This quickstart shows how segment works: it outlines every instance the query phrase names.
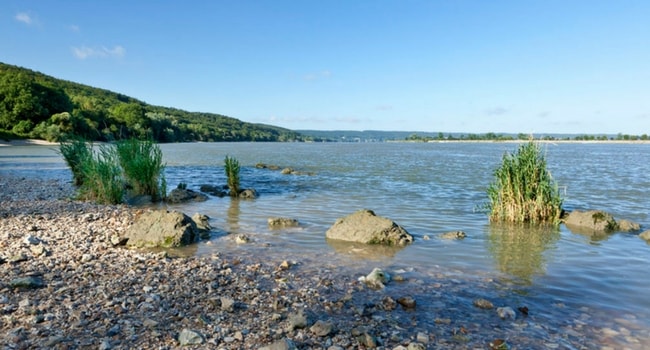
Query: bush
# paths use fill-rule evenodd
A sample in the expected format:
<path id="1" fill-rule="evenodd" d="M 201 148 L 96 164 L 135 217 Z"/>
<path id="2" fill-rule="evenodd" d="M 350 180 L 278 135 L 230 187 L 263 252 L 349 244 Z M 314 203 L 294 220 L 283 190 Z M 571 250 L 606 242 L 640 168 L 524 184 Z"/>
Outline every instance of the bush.
<path id="1" fill-rule="evenodd" d="M 59 152 L 63 157 L 68 166 L 72 172 L 74 184 L 77 186 L 82 186 L 84 177 L 82 165 L 92 159 L 92 143 L 88 143 L 85 139 L 77 138 L 66 142 L 61 142 L 59 148 Z"/>
<path id="2" fill-rule="evenodd" d="M 225 171 L 227 178 L 227 182 L 230 192 L 230 197 L 236 197 L 239 195 L 240 189 L 239 191 L 240 181 L 239 177 L 240 167 L 239 162 L 234 158 L 227 156 L 225 158 Z"/>
<path id="3" fill-rule="evenodd" d="M 153 201 L 162 200 L 166 193 L 166 184 L 163 173 L 165 166 L 162 159 L 162 151 L 152 140 L 142 141 L 131 139 L 129 140 L 121 141 L 116 144 L 116 152 L 126 180 L 133 190 L 136 195 L 150 195 Z"/>
<path id="4" fill-rule="evenodd" d="M 99 147 L 98 152 L 92 155 L 82 163 L 81 168 L 83 175 L 83 183 L 80 187 L 80 198 L 86 200 L 92 200 L 100 204 L 118 204 L 123 202 L 125 193 L 125 185 L 117 154 L 114 147 L 107 145 L 103 145 Z"/>
<path id="5" fill-rule="evenodd" d="M 562 200 L 557 186 L 546 168 L 546 162 L 537 143 L 530 141 L 520 146 L 514 155 L 506 153 L 503 157 L 501 166 L 494 172 L 495 180 L 487 189 L 489 200 L 488 206 L 490 222 L 531 223 L 558 223 L 561 215 Z"/>

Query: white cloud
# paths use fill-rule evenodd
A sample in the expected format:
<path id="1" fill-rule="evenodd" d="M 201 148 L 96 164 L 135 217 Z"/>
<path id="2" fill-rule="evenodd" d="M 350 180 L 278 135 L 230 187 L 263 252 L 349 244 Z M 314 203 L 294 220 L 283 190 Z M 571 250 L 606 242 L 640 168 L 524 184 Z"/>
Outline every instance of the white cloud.
<path id="1" fill-rule="evenodd" d="M 22 22 L 28 25 L 30 25 L 35 22 L 34 21 L 31 16 L 27 13 L 23 12 L 16 14 L 15 19 L 20 22 Z"/>
<path id="2" fill-rule="evenodd" d="M 125 57 L 126 51 L 121 45 L 117 45 L 112 48 L 108 48 L 103 46 L 98 48 L 93 48 L 84 46 L 80 47 L 73 47 L 72 49 L 73 55 L 79 59 L 84 60 L 88 58 L 120 58 Z"/>
<path id="3" fill-rule="evenodd" d="M 68 27 L 71 31 L 75 32 L 79 32 L 80 31 L 80 27 L 78 25 L 74 25 L 74 24 Z"/>

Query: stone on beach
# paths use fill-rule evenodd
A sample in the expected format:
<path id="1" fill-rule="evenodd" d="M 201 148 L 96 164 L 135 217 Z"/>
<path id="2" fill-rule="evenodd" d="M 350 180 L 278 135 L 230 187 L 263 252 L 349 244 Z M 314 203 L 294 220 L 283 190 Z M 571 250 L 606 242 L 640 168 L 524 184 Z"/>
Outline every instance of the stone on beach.
<path id="1" fill-rule="evenodd" d="M 156 210 L 142 212 L 131 227 L 126 231 L 124 236 L 128 238 L 127 245 L 139 247 L 177 247 L 194 243 L 199 239 L 199 233 L 196 224 L 190 217 L 178 211 Z"/>

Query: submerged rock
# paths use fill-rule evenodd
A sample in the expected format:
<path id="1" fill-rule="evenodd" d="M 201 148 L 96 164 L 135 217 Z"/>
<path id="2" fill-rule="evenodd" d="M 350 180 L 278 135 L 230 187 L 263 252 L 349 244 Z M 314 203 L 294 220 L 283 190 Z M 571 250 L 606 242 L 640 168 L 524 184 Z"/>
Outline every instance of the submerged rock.
<path id="1" fill-rule="evenodd" d="M 206 195 L 189 189 L 177 188 L 169 193 L 165 201 L 169 203 L 180 203 L 192 201 L 200 202 L 205 201 L 209 198 Z"/>
<path id="2" fill-rule="evenodd" d="M 371 273 L 366 276 L 361 276 L 358 280 L 364 283 L 371 287 L 378 289 L 384 288 L 386 283 L 390 282 L 390 275 L 379 268 L 374 268 Z"/>
<path id="3" fill-rule="evenodd" d="M 650 230 L 647 230 L 643 232 L 638 236 L 642 239 L 643 239 L 649 243 L 650 243 Z"/>
<path id="4" fill-rule="evenodd" d="M 289 227 L 295 227 L 299 226 L 299 224 L 298 220 L 290 218 L 280 217 L 271 217 L 273 218 L 268 218 L 267 222 L 269 227 L 273 229 Z"/>
<path id="5" fill-rule="evenodd" d="M 458 240 L 463 239 L 466 237 L 466 233 L 462 231 L 449 231 L 451 232 L 447 232 L 440 235 L 440 238 L 449 240 L 458 239 Z"/>
<path id="6" fill-rule="evenodd" d="M 403 246 L 413 242 L 413 237 L 403 228 L 387 218 L 377 216 L 372 210 L 363 209 L 343 218 L 338 219 L 335 223 L 326 233 L 326 238 L 330 239 L 364 243 L 367 244 L 377 244 Z"/>
<path id="7" fill-rule="evenodd" d="M 640 230 L 640 225 L 631 221 L 622 219 L 617 221 L 611 214 L 600 210 L 592 210 L 586 211 L 574 210 L 566 215 L 563 220 L 567 228 L 573 232 L 587 234 L 605 234 L 617 231 L 628 232 L 636 231 Z"/>

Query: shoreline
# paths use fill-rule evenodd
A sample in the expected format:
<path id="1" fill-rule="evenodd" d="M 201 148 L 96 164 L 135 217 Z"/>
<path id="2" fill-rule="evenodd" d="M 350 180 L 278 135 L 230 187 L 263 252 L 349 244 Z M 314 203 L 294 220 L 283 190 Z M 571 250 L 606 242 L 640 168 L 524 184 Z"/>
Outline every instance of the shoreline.
<path id="1" fill-rule="evenodd" d="M 561 143 L 594 144 L 650 144 L 650 140 L 532 140 L 536 142 L 547 144 Z M 528 142 L 525 140 L 438 140 L 420 141 L 398 140 L 387 140 L 382 143 L 519 143 Z M 58 146 L 59 142 L 52 142 L 36 139 L 24 139 L 22 140 L 12 140 L 8 141 L 4 140 L 0 140 L 0 147 L 23 146 Z M 367 143 L 365 142 L 339 142 L 342 143 Z M 338 142 L 329 142 L 333 144 Z"/>
<path id="2" fill-rule="evenodd" d="M 434 268 L 430 271 L 387 271 L 402 279 L 389 282 L 383 290 L 373 290 L 358 281 L 359 271 L 340 267 L 333 256 L 278 256 L 270 246 L 263 254 L 245 255 L 237 251 L 179 258 L 144 250 L 133 250 L 112 246 L 111 238 L 129 228 L 140 209 L 126 206 L 107 206 L 69 200 L 75 189 L 69 181 L 7 175 L 0 172 L 0 300 L 0 341 L 2 348 L 33 348 L 174 349 L 180 347 L 179 334 L 196 334 L 197 344 L 188 348 L 254 349 L 275 345 L 274 349 L 314 348 L 335 350 L 378 347 L 382 349 L 485 348 L 495 339 L 503 339 L 514 348 L 545 348 L 549 343 L 561 348 L 599 348 L 603 347 L 641 349 L 650 347 L 650 334 L 625 315 L 620 315 L 607 325 L 600 324 L 600 318 L 589 309 L 577 310 L 552 303 L 531 308 L 530 317 L 517 312 L 518 304 L 502 293 L 508 284 L 492 276 L 466 275 Z M 12 287 L 12 282 L 19 278 L 30 278 L 41 283 L 33 288 Z M 516 311 L 516 318 L 501 319 L 494 309 L 507 306 Z M 410 296 L 418 303 L 414 309 L 405 309 L 397 301 Z M 494 304 L 494 308 L 484 309 L 474 306 L 480 298 Z"/>

